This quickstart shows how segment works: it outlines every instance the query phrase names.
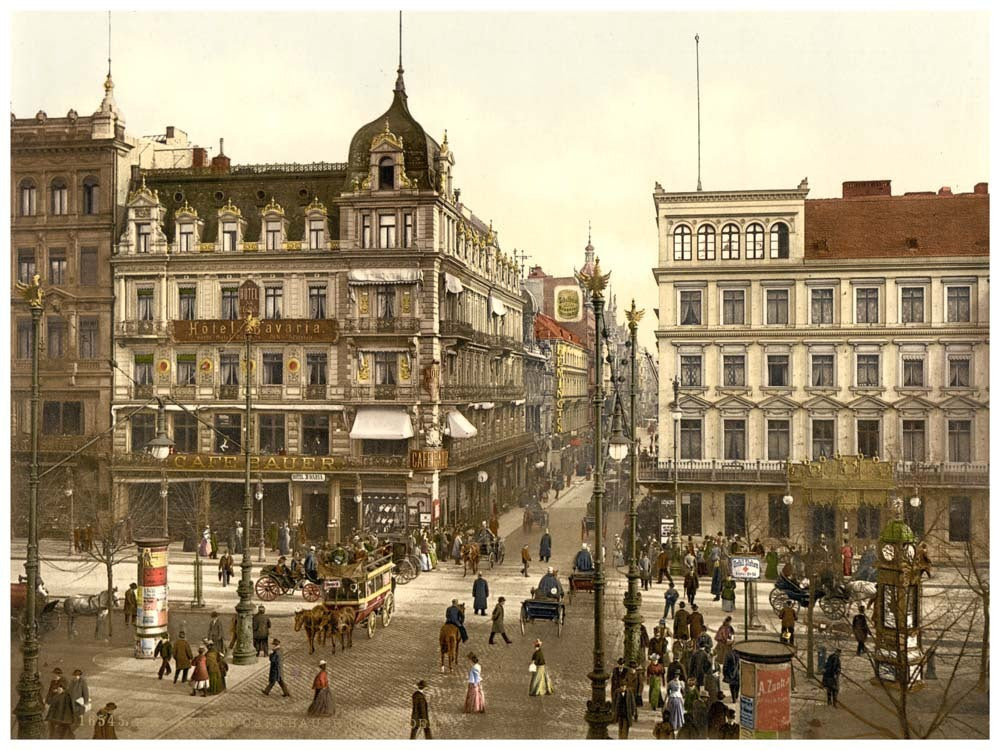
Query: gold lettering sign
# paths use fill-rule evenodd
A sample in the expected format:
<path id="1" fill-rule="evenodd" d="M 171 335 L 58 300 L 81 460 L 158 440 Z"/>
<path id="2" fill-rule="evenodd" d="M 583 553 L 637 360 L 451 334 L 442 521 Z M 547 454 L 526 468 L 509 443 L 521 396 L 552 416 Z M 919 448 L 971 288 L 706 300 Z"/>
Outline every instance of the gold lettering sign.
<path id="1" fill-rule="evenodd" d="M 369 311 L 369 295 L 367 291 L 361 291 L 358 296 L 358 306 L 360 315 L 368 315 Z"/>
<path id="2" fill-rule="evenodd" d="M 408 291 L 403 291 L 401 297 L 401 314 L 407 315 L 411 314 L 412 308 L 411 297 L 411 293 Z"/>
<path id="3" fill-rule="evenodd" d="M 794 464 L 790 464 L 790 482 L 806 489 L 814 489 L 821 492 L 833 492 L 848 493 L 852 491 L 871 490 L 889 490 L 895 486 L 892 463 L 858 456 L 839 456 L 834 458 Z M 857 502 L 856 497 L 851 497 L 847 502 Z"/>
<path id="4" fill-rule="evenodd" d="M 302 455 L 280 456 L 270 456 L 250 455 L 250 466 L 252 471 L 281 472 L 301 472 L 332 471 L 342 468 L 346 465 L 345 456 L 306 456 Z M 244 465 L 244 455 L 191 454 L 174 454 L 169 457 L 168 469 L 184 470 L 193 468 L 229 471 L 243 471 Z M 443 469 L 447 464 L 447 451 L 439 451 L 445 454 Z"/>
<path id="5" fill-rule="evenodd" d="M 411 470 L 421 470 L 425 471 L 434 470 L 442 470 L 447 468 L 448 451 L 443 449 L 428 449 L 424 450 L 411 450 L 409 456 Z"/>
<path id="6" fill-rule="evenodd" d="M 578 289 L 564 288 L 556 291 L 556 319 L 564 321 L 574 321 L 579 319 L 581 302 L 580 292 Z"/>
<path id="7" fill-rule="evenodd" d="M 253 337 L 254 342 L 273 343 L 306 343 L 321 342 L 336 343 L 339 333 L 337 321 L 333 319 L 282 319 L 282 320 L 261 320 L 259 330 Z M 244 336 L 245 320 L 207 320 L 185 321 L 176 320 L 171 322 L 171 333 L 174 343 L 227 343 Z"/>

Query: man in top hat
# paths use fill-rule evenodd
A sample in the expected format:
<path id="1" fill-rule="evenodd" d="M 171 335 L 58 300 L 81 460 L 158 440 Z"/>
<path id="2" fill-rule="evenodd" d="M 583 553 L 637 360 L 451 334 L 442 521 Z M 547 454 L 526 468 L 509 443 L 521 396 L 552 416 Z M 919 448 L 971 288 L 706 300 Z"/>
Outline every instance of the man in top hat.
<path id="1" fill-rule="evenodd" d="M 55 688 L 60 687 L 65 690 L 67 686 L 66 681 L 63 676 L 63 671 L 60 667 L 53 668 L 52 678 L 44 701 L 47 706 L 52 703 L 53 696 L 55 695 Z"/>
<path id="2" fill-rule="evenodd" d="M 80 726 L 82 722 L 82 716 L 90 710 L 91 704 L 88 685 L 81 669 L 75 669 L 71 680 L 68 686 L 67 691 L 73 702 L 74 713 L 76 718 L 75 725 Z"/>
<path id="3" fill-rule="evenodd" d="M 269 682 L 267 687 L 263 691 L 264 695 L 269 695 L 271 690 L 276 683 L 282 688 L 283 697 L 290 697 L 290 694 L 283 679 L 283 653 L 280 648 L 280 641 L 274 638 L 271 643 L 272 648 L 269 658 L 270 663 L 269 674 Z"/>
<path id="4" fill-rule="evenodd" d="M 113 713 L 117 708 L 116 703 L 110 702 L 97 712 L 93 739 L 118 739 L 115 730 Z"/>
<path id="5" fill-rule="evenodd" d="M 256 613 L 252 619 L 252 629 L 254 646 L 257 656 L 263 655 L 268 656 L 268 640 L 270 636 L 271 622 L 265 613 L 266 611 L 264 605 L 259 605 Z"/>
<path id="6" fill-rule="evenodd" d="M 131 583 L 124 596 L 124 604 L 123 608 L 126 625 L 135 623 L 138 608 L 137 593 L 137 583 Z"/>
<path id="7" fill-rule="evenodd" d="M 222 624 L 219 619 L 219 615 L 217 611 L 213 611 L 211 614 L 206 640 L 213 642 L 216 646 L 220 653 L 224 656 L 226 652 L 226 643 Z"/>
<path id="8" fill-rule="evenodd" d="M 305 558 L 303 566 L 306 577 L 314 582 L 318 580 L 318 566 L 315 546 L 310 546 L 309 550 Z"/>
<path id="9" fill-rule="evenodd" d="M 411 703 L 411 728 L 410 739 L 415 739 L 419 730 L 423 730 L 425 739 L 433 739 L 429 719 L 429 712 L 427 700 L 423 691 L 426 689 L 427 685 L 423 679 L 417 682 L 417 690 L 412 694 Z"/>

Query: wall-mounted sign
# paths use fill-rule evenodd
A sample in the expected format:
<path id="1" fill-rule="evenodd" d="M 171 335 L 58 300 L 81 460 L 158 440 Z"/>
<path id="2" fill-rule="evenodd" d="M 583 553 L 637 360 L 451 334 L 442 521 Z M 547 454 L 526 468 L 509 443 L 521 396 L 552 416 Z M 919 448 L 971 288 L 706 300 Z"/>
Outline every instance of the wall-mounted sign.
<path id="1" fill-rule="evenodd" d="M 254 342 L 270 343 L 336 343 L 339 333 L 337 321 L 332 319 L 283 319 L 281 320 L 261 320 L 258 333 L 253 336 Z M 174 343 L 229 343 L 244 337 L 245 320 L 176 320 L 171 322 L 171 333 Z"/>
<path id="2" fill-rule="evenodd" d="M 241 284 L 238 290 L 238 305 L 241 318 L 245 320 L 248 316 L 252 315 L 256 317 L 259 313 L 259 287 L 252 281 L 248 279 Z"/>
<path id="3" fill-rule="evenodd" d="M 573 285 L 564 285 L 554 287 L 554 316 L 557 321 L 564 322 L 576 322 L 582 320 L 582 297 L 580 287 Z"/>
<path id="4" fill-rule="evenodd" d="M 443 449 L 427 449 L 423 450 L 411 450 L 409 456 L 410 468 L 414 470 L 433 470 L 446 469 L 448 461 L 448 451 Z"/>
<path id="5" fill-rule="evenodd" d="M 735 581 L 752 581 L 759 580 L 761 576 L 761 561 L 759 557 L 751 556 L 735 556 L 730 558 L 731 576 Z"/>
<path id="6" fill-rule="evenodd" d="M 321 473 L 293 473 L 290 478 L 294 482 L 303 482 L 320 483 L 326 481 L 326 475 Z"/>

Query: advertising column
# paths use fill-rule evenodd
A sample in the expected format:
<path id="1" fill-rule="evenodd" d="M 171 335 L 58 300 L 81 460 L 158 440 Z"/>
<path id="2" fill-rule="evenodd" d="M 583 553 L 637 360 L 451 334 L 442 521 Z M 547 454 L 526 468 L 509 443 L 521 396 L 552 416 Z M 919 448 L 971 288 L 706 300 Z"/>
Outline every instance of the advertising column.
<path id="1" fill-rule="evenodd" d="M 168 620 L 168 593 L 167 580 L 169 539 L 163 538 L 144 538 L 134 540 L 137 547 L 137 604 L 135 657 L 140 658 L 151 659 L 160 634 L 167 632 Z"/>
<path id="2" fill-rule="evenodd" d="M 777 641 L 746 641 L 735 644 L 734 649 L 740 660 L 740 681 L 739 718 L 741 739 L 789 739 L 791 735 L 790 708 L 791 678 L 791 659 L 794 652 L 791 648 Z"/>

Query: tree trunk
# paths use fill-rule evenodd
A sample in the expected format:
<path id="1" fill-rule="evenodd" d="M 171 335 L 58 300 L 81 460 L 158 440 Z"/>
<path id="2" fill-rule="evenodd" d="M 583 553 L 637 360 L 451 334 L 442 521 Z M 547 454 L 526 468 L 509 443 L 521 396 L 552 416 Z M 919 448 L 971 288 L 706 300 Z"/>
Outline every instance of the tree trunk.
<path id="1" fill-rule="evenodd" d="M 107 554 L 105 558 L 107 581 L 107 587 L 108 605 L 106 617 L 106 637 L 109 642 L 112 638 L 113 630 L 112 625 L 113 617 L 112 613 L 114 600 L 113 587 L 113 556 L 106 545 L 105 550 Z"/>
<path id="2" fill-rule="evenodd" d="M 814 623 L 813 614 L 815 605 L 816 591 L 815 574 L 810 577 L 809 598 L 807 613 L 807 678 L 811 679 L 815 678 L 814 662 Z"/>
<path id="3" fill-rule="evenodd" d="M 987 691 L 989 684 L 989 627 L 990 623 L 989 612 L 989 597 L 987 593 L 982 598 L 984 606 L 983 611 L 984 615 L 983 634 L 983 641 L 981 649 L 980 668 L 979 679 L 977 685 L 978 691 Z"/>

